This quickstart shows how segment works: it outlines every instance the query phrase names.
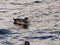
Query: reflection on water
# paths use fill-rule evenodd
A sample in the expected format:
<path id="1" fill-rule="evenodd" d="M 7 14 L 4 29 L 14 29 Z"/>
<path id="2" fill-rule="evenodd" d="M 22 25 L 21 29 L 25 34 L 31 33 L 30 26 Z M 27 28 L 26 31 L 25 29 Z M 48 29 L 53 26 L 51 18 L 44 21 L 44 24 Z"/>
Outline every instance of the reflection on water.
<path id="1" fill-rule="evenodd" d="M 0 34 L 11 34 L 12 32 L 6 29 L 0 29 Z"/>

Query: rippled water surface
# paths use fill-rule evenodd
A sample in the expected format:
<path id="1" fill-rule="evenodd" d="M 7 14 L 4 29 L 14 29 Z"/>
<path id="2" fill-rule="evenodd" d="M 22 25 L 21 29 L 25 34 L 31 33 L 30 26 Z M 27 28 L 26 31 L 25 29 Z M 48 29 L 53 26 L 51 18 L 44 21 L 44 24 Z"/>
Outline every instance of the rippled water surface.
<path id="1" fill-rule="evenodd" d="M 40 0 L 40 2 L 34 2 L 35 0 L 30 1 L 26 1 L 26 2 L 23 0 L 22 1 L 18 0 L 0 0 L 0 45 L 24 45 L 24 41 L 29 41 L 31 45 L 60 45 L 60 0 L 51 0 L 53 1 L 49 0 Z M 28 17 L 29 19 L 29 24 L 30 22 L 29 27 L 28 29 L 24 29 L 20 26 L 17 26 L 13 24 L 14 20 L 13 22 L 13 18 L 25 18 L 23 17 Z"/>

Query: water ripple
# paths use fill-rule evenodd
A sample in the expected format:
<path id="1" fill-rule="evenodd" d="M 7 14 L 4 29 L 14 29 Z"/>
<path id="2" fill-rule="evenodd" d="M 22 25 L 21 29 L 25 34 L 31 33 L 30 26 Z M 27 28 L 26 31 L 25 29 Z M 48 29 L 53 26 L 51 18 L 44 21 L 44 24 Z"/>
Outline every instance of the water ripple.
<path id="1" fill-rule="evenodd" d="M 30 39 L 43 39 L 54 38 L 58 38 L 55 36 L 43 36 L 39 37 L 25 37 L 23 38 Z"/>

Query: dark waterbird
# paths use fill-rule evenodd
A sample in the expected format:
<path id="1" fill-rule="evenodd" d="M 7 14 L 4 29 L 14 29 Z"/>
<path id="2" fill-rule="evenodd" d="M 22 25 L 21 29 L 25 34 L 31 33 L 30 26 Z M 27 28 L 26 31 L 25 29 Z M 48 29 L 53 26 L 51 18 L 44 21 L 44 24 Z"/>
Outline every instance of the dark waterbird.
<path id="1" fill-rule="evenodd" d="M 20 25 L 21 26 L 22 25 L 24 29 L 27 29 L 28 27 L 29 22 L 28 21 L 28 17 L 23 18 L 25 19 L 20 19 L 16 18 L 16 19 L 13 18 L 15 26 L 16 25 Z"/>
<path id="2" fill-rule="evenodd" d="M 25 41 L 24 45 L 30 45 L 30 42 L 29 41 Z"/>

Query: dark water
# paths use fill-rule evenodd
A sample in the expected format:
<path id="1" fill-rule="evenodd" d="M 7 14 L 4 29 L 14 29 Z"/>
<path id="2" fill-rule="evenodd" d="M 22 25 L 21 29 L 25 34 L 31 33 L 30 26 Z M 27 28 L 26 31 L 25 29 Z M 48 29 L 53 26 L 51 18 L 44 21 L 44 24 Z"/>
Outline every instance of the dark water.
<path id="1" fill-rule="evenodd" d="M 6 29 L 0 29 L 0 34 L 11 34 L 12 32 Z"/>
<path id="2" fill-rule="evenodd" d="M 56 36 L 43 36 L 39 37 L 25 37 L 23 38 L 30 39 L 45 39 L 52 38 L 56 38 Z"/>

